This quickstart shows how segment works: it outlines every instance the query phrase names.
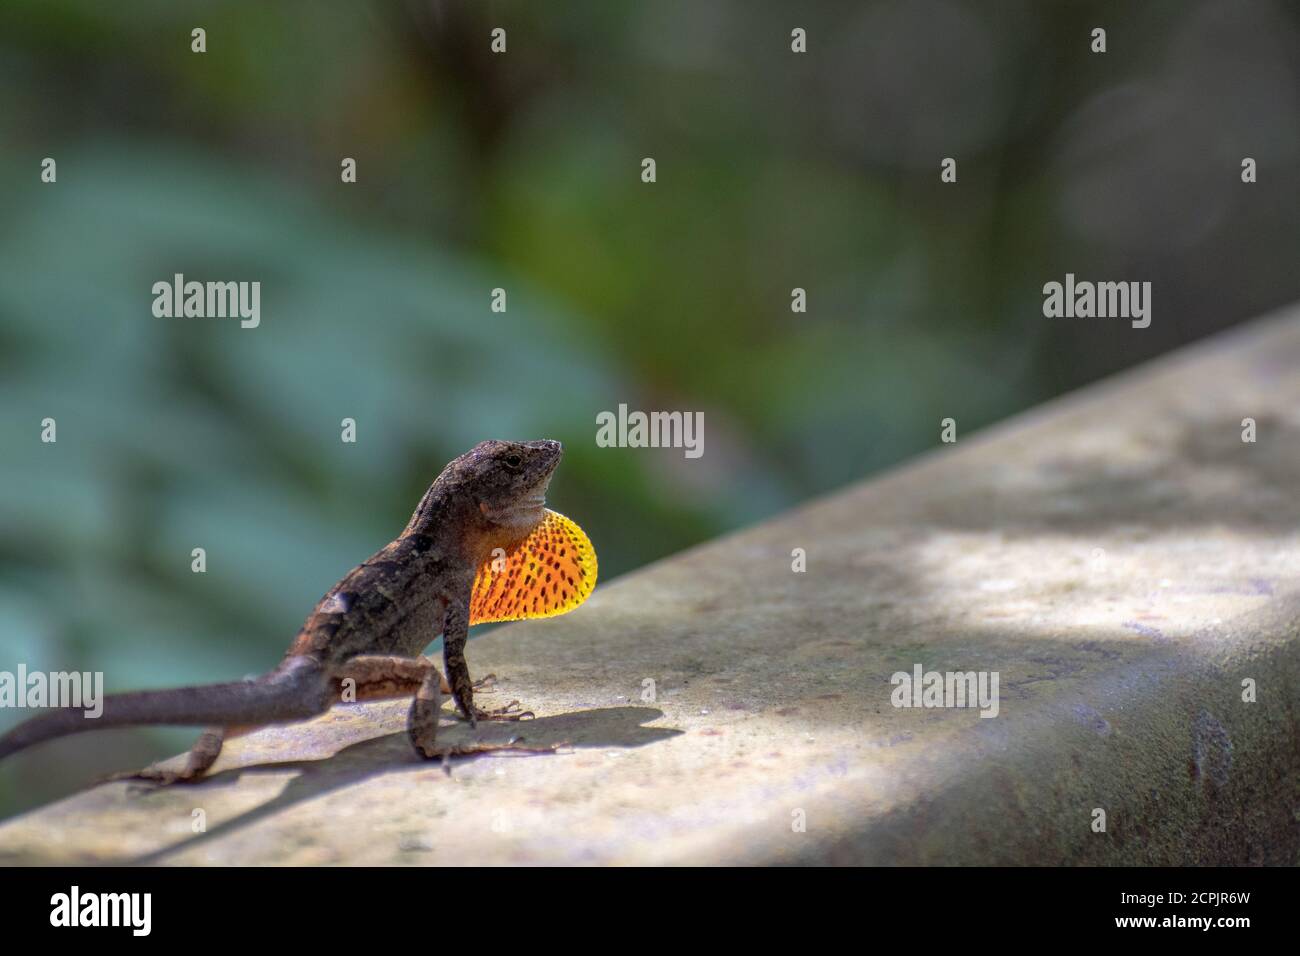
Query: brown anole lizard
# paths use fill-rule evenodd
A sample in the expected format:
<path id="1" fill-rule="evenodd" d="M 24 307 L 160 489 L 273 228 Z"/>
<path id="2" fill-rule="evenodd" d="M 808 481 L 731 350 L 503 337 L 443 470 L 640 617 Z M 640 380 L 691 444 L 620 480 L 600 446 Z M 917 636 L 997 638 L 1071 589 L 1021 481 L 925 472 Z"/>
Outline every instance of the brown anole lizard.
<path id="1" fill-rule="evenodd" d="M 257 679 L 212 685 L 109 695 L 97 720 L 72 709 L 53 710 L 34 717 L 0 737 L 0 759 L 44 740 L 75 732 L 124 725 L 166 724 L 207 726 L 178 772 L 151 767 L 131 776 L 167 783 L 199 780 L 215 762 L 227 737 L 266 725 L 305 720 L 344 700 L 412 697 L 406 729 L 413 748 L 426 759 L 501 750 L 551 750 L 509 742 L 439 746 L 436 738 L 443 694 L 448 692 L 468 720 L 520 720 L 514 703 L 493 712 L 477 708 L 464 652 L 470 624 L 562 614 L 582 603 L 595 587 L 596 561 L 590 542 L 575 523 L 545 508 L 544 495 L 562 454 L 561 443 L 485 441 L 447 465 L 425 494 L 401 535 L 345 576 L 320 600 L 278 666 Z M 441 631 L 444 641 L 445 678 L 422 651 Z"/>

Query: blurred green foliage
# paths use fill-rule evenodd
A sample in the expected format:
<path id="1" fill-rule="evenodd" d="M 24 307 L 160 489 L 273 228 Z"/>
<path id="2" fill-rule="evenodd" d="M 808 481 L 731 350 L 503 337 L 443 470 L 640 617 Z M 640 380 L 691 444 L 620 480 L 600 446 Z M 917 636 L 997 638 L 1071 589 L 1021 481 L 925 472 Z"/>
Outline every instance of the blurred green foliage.
<path id="1" fill-rule="evenodd" d="M 587 528 L 599 550 L 603 579 L 835 488 L 937 443 L 941 417 L 957 417 L 959 434 L 1297 296 L 1295 7 L 1269 3 L 901 3 L 579 2 L 225 2 L 9 0 L 0 10 L 0 669 L 102 669 L 111 690 L 233 678 L 272 665 L 315 601 L 340 575 L 395 535 L 441 464 L 484 437 L 561 438 L 568 450 L 551 501 Z M 100 734 L 54 744 L 0 769 L 0 810 L 30 805 L 102 771 L 163 755 L 189 734 Z M 1065 274 L 1155 282 L 1153 328 L 1043 320 L 1040 286 Z M 678 451 L 595 448 L 595 414 L 618 406 L 705 411 L 705 457 L 689 462 Z M 189 278 L 262 281 L 262 323 L 153 318 L 151 285 L 179 271 Z M 1087 37 L 1098 22 L 1109 28 L 1111 52 L 1091 55 Z M 1258 158 L 1260 184 L 1239 183 L 1241 156 Z M 959 183 L 939 183 L 940 158 L 958 157 Z M 489 53 L 491 27 L 508 29 L 508 53 Z M 39 162 L 57 158 L 58 184 L 39 183 Z M 343 156 L 358 159 L 359 182 L 339 182 Z M 39 443 L 42 418 L 58 420 L 58 444 Z M 792 27 L 808 30 L 809 53 L 790 53 Z M 658 182 L 640 183 L 641 157 L 657 158 Z M 338 441 L 343 417 L 358 421 L 358 444 Z M 808 289 L 808 314 L 790 312 L 792 288 Z M 207 549 L 208 573 L 190 573 L 190 550 Z M 192 27 L 206 28 L 208 53 L 190 52 Z M 508 312 L 489 311 L 492 288 L 508 290 Z"/>

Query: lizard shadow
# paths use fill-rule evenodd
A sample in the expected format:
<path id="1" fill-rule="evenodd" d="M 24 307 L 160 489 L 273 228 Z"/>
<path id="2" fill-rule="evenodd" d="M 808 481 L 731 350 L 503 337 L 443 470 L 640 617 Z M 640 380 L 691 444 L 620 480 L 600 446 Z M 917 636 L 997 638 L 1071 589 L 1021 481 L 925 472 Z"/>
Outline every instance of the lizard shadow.
<path id="1" fill-rule="evenodd" d="M 189 786 L 187 793 L 200 793 L 203 789 L 236 782 L 242 775 L 300 770 L 275 797 L 202 833 L 142 855 L 125 865 L 150 865 L 177 851 L 197 847 L 277 814 L 293 806 L 374 777 L 400 773 L 425 772 L 442 767 L 449 773 L 471 761 L 490 759 L 531 759 L 564 758 L 574 748 L 638 747 L 680 735 L 684 730 L 641 726 L 664 716 L 662 711 L 654 707 L 624 706 L 572 712 L 514 723 L 482 722 L 472 732 L 466 723 L 442 724 L 438 741 L 453 745 L 474 742 L 503 743 L 515 738 L 531 746 L 566 746 L 556 753 L 494 753 L 458 756 L 444 762 L 425 760 L 415 755 L 404 730 L 350 744 L 326 758 L 259 763 L 236 767 L 208 776 L 202 783 Z M 150 788 L 143 796 L 171 791 Z"/>

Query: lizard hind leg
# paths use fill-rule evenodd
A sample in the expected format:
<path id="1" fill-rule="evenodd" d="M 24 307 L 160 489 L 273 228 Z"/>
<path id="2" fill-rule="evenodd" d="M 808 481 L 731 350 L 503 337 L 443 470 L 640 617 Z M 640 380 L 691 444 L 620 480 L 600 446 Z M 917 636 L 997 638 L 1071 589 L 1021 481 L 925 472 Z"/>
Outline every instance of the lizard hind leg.
<path id="1" fill-rule="evenodd" d="M 551 753 L 559 746 L 530 746 L 520 743 L 518 738 L 499 743 L 482 742 L 454 745 L 439 745 L 436 741 L 443 697 L 440 676 L 435 669 L 428 674 L 414 696 L 408 719 L 408 737 L 417 754 L 427 759 L 448 759 L 454 756 L 465 756 L 500 751 L 510 751 L 536 753 Z"/>
<path id="2" fill-rule="evenodd" d="M 220 755 L 226 736 L 247 731 L 253 728 L 230 728 L 216 727 L 205 730 L 186 754 L 185 765 L 178 770 L 166 769 L 155 764 L 134 772 L 128 772 L 110 776 L 108 780 L 134 780 L 150 782 L 164 787 L 174 784 L 200 782 Z"/>
<path id="3" fill-rule="evenodd" d="M 335 699 L 325 671 L 315 661 L 305 658 L 291 658 L 258 680 L 167 691 L 118 695 L 118 700 L 133 700 L 145 718 L 138 723 L 188 723 L 190 717 L 202 714 L 231 720 L 204 731 L 186 756 L 185 764 L 179 771 L 152 766 L 136 772 L 119 775 L 108 779 L 135 779 L 166 785 L 201 781 L 220 755 L 225 739 L 269 724 L 292 723 L 327 711 Z"/>

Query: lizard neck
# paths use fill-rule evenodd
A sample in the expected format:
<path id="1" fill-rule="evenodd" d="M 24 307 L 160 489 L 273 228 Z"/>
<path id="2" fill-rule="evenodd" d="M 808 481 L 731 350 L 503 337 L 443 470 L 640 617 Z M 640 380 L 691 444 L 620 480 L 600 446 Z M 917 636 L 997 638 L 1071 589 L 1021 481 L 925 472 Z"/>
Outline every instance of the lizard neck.
<path id="1" fill-rule="evenodd" d="M 454 487 L 447 487 L 436 481 L 425 494 L 402 533 L 401 538 L 422 537 L 421 550 L 454 560 L 468 567 L 476 568 L 488 559 L 495 548 L 512 549 L 525 539 L 537 524 L 513 527 L 492 522 L 472 496 L 463 493 Z"/>
<path id="2" fill-rule="evenodd" d="M 421 536 L 428 539 L 426 549 L 434 553 L 454 558 L 476 565 L 484 558 L 478 553 L 479 525 L 483 519 L 475 503 L 464 496 L 450 493 L 436 482 L 425 493 L 400 537 Z"/>

